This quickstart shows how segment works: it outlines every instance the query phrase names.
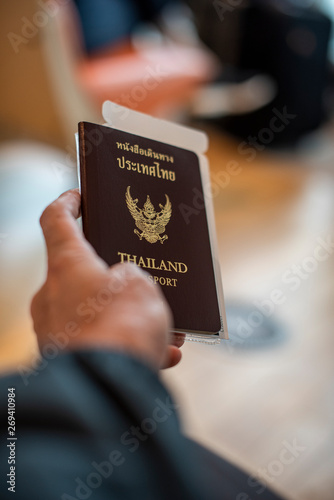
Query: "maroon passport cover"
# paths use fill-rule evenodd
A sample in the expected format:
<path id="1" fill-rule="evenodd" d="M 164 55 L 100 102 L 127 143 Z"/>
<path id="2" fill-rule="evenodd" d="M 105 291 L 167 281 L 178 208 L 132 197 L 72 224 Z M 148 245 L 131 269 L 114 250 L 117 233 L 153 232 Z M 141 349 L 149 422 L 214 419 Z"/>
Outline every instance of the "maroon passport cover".
<path id="1" fill-rule="evenodd" d="M 194 152 L 111 128 L 82 121 L 79 125 L 79 141 L 83 228 L 85 236 L 102 258 L 110 265 L 123 261 L 132 261 L 150 273 L 152 281 L 160 284 L 173 313 L 175 330 L 208 334 L 217 334 L 221 328 L 221 323 L 206 213 L 203 201 L 203 192 L 198 157 Z"/>

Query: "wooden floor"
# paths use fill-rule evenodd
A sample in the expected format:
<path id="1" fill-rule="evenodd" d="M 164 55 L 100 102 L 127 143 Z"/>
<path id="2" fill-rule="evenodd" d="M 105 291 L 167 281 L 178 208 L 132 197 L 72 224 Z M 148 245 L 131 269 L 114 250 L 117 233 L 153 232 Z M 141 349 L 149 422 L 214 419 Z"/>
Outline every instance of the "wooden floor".
<path id="1" fill-rule="evenodd" d="M 280 326 L 281 335 L 277 342 L 260 349 L 247 349 L 247 337 L 237 345 L 224 344 L 215 347 L 189 343 L 183 347 L 184 360 L 178 367 L 164 373 L 163 377 L 179 403 L 184 429 L 187 434 L 242 466 L 251 474 L 259 475 L 287 498 L 302 500 L 334 500 L 334 364 L 333 359 L 334 337 L 334 251 L 321 261 L 313 258 L 320 241 L 334 236 L 334 152 L 331 146 L 333 131 L 329 129 L 318 141 L 318 146 L 307 155 L 262 153 L 250 162 L 237 152 L 237 143 L 210 130 L 211 144 L 209 154 L 212 174 L 223 173 L 229 160 L 237 161 L 241 170 L 225 187 L 221 187 L 214 198 L 221 267 L 226 299 L 229 304 L 247 305 L 251 311 L 259 311 L 253 301 L 268 301 L 275 289 L 279 289 L 285 303 L 275 306 L 269 318 Z M 1 305 L 0 365 L 4 371 L 30 361 L 36 350 L 28 313 L 29 297 L 42 279 L 45 263 L 42 242 L 36 223 L 30 239 L 34 244 L 27 250 L 25 245 L 28 240 L 26 229 L 21 239 L 21 229 L 7 233 L 0 247 L 2 258 L 0 291 Z M 294 265 L 306 267 L 298 280 L 291 281 Z M 294 446 L 294 456 L 284 451 Z"/>

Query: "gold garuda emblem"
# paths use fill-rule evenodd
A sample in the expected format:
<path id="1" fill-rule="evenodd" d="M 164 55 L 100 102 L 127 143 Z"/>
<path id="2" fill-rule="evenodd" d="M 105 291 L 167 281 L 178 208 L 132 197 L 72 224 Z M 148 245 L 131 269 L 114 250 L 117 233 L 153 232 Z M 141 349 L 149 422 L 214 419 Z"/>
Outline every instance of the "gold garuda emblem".
<path id="1" fill-rule="evenodd" d="M 130 186 L 128 186 L 125 196 L 127 206 L 131 214 L 135 221 L 136 226 L 139 230 L 135 229 L 133 233 L 137 234 L 140 240 L 144 238 L 150 243 L 155 243 L 159 240 L 161 244 L 169 238 L 166 234 L 162 236 L 160 235 L 165 232 L 165 228 L 171 218 L 172 210 L 172 206 L 168 196 L 166 195 L 166 205 L 159 204 L 160 211 L 156 212 L 154 207 L 148 195 L 142 210 L 137 207 L 138 199 L 132 199 L 130 192 Z"/>

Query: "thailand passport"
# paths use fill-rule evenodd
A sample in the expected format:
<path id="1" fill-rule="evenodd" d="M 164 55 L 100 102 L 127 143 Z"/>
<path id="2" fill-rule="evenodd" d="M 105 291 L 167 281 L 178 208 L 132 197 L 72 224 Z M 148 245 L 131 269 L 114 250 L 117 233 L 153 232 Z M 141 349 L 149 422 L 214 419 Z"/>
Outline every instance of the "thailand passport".
<path id="1" fill-rule="evenodd" d="M 213 250 L 207 211 L 207 196 L 204 191 L 199 156 L 193 151 L 142 135 L 106 126 L 81 121 L 78 134 L 83 226 L 84 234 L 99 255 L 109 266 L 121 262 L 132 262 L 149 273 L 148 279 L 160 286 L 171 308 L 174 319 L 174 332 L 186 333 L 187 339 L 208 342 L 226 337 L 224 304 L 219 282 L 220 276 Z"/>

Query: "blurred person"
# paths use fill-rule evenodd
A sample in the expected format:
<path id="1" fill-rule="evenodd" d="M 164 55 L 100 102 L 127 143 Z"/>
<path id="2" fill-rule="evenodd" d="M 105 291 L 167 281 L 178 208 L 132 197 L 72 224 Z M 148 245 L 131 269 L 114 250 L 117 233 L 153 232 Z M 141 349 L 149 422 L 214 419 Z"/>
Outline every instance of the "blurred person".
<path id="1" fill-rule="evenodd" d="M 80 213 L 80 195 L 76 189 L 62 195 L 46 209 L 41 218 L 48 256 L 48 271 L 46 281 L 32 301 L 31 311 L 42 357 L 39 363 L 28 370 L 2 378 L 0 382 L 4 437 L 8 435 L 7 393 L 16 401 L 14 438 L 4 439 L 0 452 L 2 463 L 1 498 L 11 498 L 14 491 L 16 500 L 125 499 L 161 500 L 165 499 L 246 500 L 260 496 L 265 500 L 273 500 L 279 498 L 258 481 L 184 436 L 181 431 L 175 403 L 158 378 L 158 369 L 175 366 L 180 360 L 183 339 L 175 339 L 170 344 L 171 313 L 159 287 L 149 282 L 146 273 L 133 264 L 119 264 L 108 268 L 85 239 L 75 220 Z"/>
<path id="2" fill-rule="evenodd" d="M 163 8 L 170 4 L 178 4 L 179 0 L 96 0 L 92 2 L 89 0 L 75 0 L 79 14 L 83 31 L 85 42 L 87 52 L 94 52 L 122 41 L 130 36 L 135 28 L 142 22 L 147 22 L 155 20 Z"/>
<path id="3" fill-rule="evenodd" d="M 237 106 L 230 113 L 212 114 L 205 117 L 211 123 L 248 143 L 263 129 L 268 127 L 275 109 L 286 110 L 297 118 L 266 142 L 265 147 L 293 147 L 306 134 L 318 128 L 329 118 L 332 105 L 328 107 L 328 97 L 331 87 L 328 52 L 331 37 L 332 23 L 330 17 L 324 13 L 319 2 L 304 0 L 267 0 L 227 1 L 187 0 L 193 11 L 196 28 L 203 43 L 218 56 L 224 68 L 219 78 L 220 83 L 250 83 L 252 77 L 264 75 L 271 80 L 276 90 L 271 99 L 257 108 L 249 110 L 240 110 Z M 263 148 L 264 142 L 258 147 Z"/>

